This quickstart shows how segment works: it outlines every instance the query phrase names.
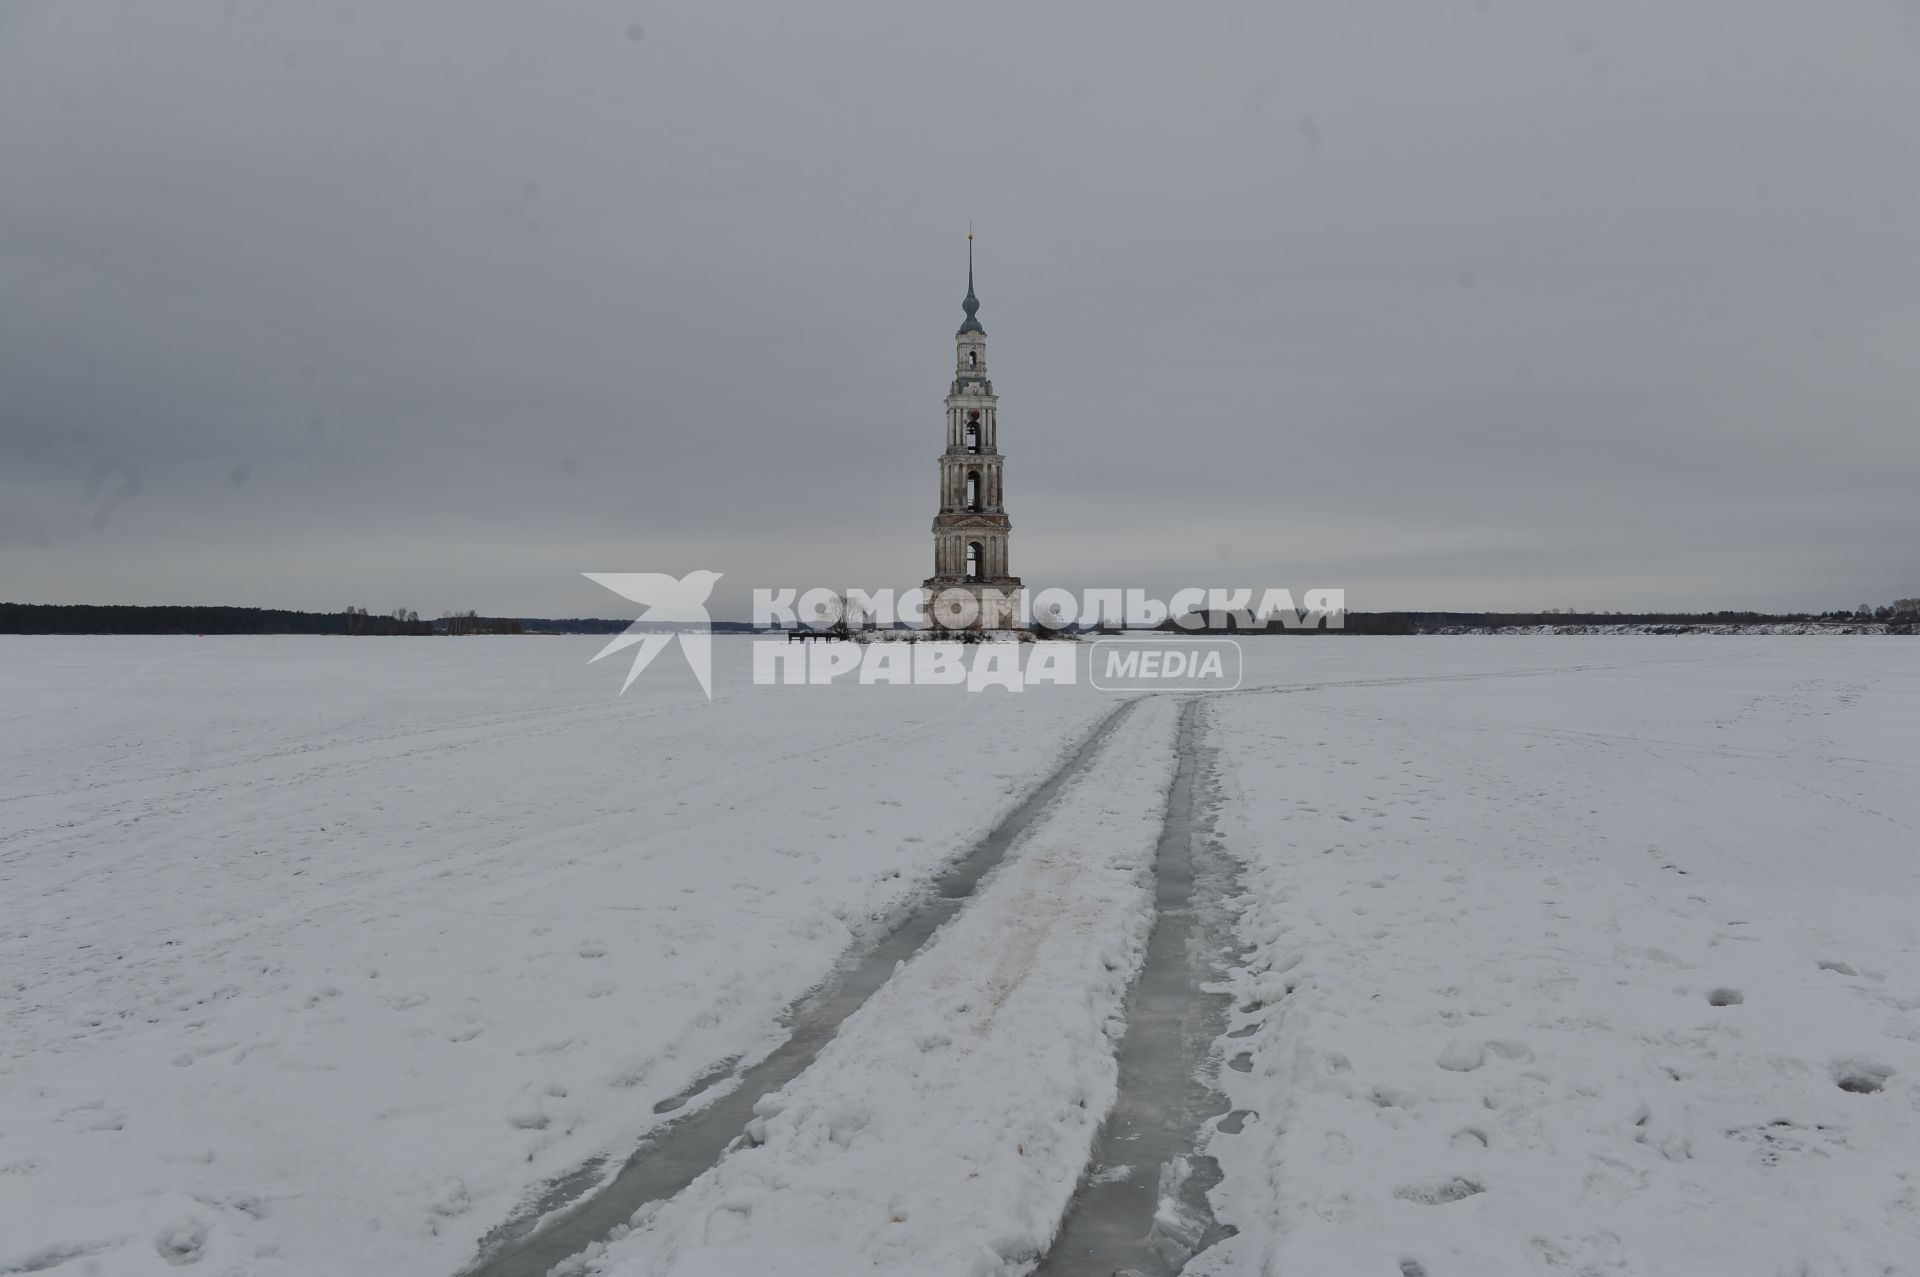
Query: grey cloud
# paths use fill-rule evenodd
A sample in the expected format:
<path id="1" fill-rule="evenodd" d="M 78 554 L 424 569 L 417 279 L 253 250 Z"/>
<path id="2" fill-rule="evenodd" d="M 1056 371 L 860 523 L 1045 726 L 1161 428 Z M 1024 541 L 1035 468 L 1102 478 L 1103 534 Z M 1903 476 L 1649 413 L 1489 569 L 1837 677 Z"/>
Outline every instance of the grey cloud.
<path id="1" fill-rule="evenodd" d="M 1344 584 L 1357 606 L 1841 606 L 1920 590 L 1920 41 L 1912 3 L 1632 3 L 1558 11 L 1521 3 L 1291 6 L 804 6 L 176 3 L 130 7 L 63 0 L 0 9 L 0 597 L 40 601 L 213 602 L 574 614 L 617 609 L 579 571 L 716 568 L 726 609 L 753 583 L 911 585 L 929 569 L 934 464 L 970 220 L 1004 426 L 1015 568 L 1035 584 Z M 88 477 L 110 457 L 139 468 L 141 488 L 96 529 Z"/>

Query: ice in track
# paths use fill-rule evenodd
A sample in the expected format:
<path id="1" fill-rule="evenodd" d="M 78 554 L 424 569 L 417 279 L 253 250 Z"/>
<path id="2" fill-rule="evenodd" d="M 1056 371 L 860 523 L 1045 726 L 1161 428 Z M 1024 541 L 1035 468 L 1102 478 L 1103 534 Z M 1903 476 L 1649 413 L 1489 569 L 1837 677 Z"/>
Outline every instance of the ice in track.
<path id="1" fill-rule="evenodd" d="M 1169 795 L 1154 861 L 1155 915 L 1142 968 L 1128 998 L 1126 1031 L 1118 1052 L 1118 1099 L 1099 1133 L 1095 1156 L 1036 1277 L 1162 1277 L 1180 1272 L 1191 1256 L 1233 1231 L 1215 1222 L 1207 1195 L 1220 1178 L 1218 1163 L 1203 1151 L 1211 1117 L 1227 1114 L 1224 1098 L 1212 1082 L 1220 1063 L 1215 1046 L 1227 1028 L 1229 999 L 1223 983 L 1229 948 L 1236 869 L 1212 836 L 1213 752 L 1202 745 L 1206 698 L 1188 698 L 1179 717 L 1177 772 Z"/>
<path id="2" fill-rule="evenodd" d="M 1142 960 L 1154 910 L 1153 860 L 1175 766 L 1176 701 L 1154 698 L 1138 703 L 1092 761 L 1035 821 L 965 910 L 851 1016 L 803 1075 L 757 1104 L 746 1142 L 674 1198 L 640 1215 L 632 1232 L 589 1257 L 586 1268 L 596 1274 L 808 1274 L 871 1271 L 975 1277 L 1030 1269 L 1049 1243 L 1089 1159 L 1096 1131 L 1116 1098 L 1116 1051 L 1128 989 Z"/>

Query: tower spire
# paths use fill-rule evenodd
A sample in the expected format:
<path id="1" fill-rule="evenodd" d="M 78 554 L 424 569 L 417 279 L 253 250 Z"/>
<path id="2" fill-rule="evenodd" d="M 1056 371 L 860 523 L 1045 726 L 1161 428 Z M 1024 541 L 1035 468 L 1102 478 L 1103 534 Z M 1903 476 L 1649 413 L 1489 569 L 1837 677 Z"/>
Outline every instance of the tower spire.
<path id="1" fill-rule="evenodd" d="M 980 303 L 975 295 L 973 273 L 973 231 L 969 223 L 968 235 L 968 290 L 962 306 L 966 317 L 958 331 L 958 335 L 974 332 L 984 333 L 984 328 L 976 318 Z"/>

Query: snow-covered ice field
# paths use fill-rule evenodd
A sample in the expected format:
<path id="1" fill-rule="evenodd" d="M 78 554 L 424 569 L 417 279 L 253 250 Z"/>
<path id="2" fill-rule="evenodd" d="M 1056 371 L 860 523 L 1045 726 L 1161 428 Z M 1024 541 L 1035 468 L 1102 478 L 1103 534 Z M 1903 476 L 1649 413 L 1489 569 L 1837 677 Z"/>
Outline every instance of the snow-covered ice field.
<path id="1" fill-rule="evenodd" d="M 727 1060 L 749 1065 L 782 1041 L 781 1010 L 923 903 L 935 876 L 1064 767 L 1068 778 L 952 920 L 848 1018 L 814 1063 L 761 1106 L 748 1141 L 585 1263 L 599 1273 L 1024 1273 L 1045 1252 L 1117 1093 L 1113 1056 L 1153 915 L 1153 859 L 1175 761 L 1177 697 L 1144 697 L 1085 744 L 1120 701 L 1090 688 L 747 687 L 745 641 L 717 640 L 714 702 L 666 657 L 618 699 L 619 662 L 587 666 L 601 639 L 0 638 L 0 1273 L 454 1274 L 473 1264 L 484 1237 L 574 1170 L 609 1174 L 647 1135 L 712 1097 L 655 1112 Z M 1495 1273 L 1920 1275 L 1920 647 L 1898 637 L 1273 639 L 1249 642 L 1246 690 L 1203 698 L 1206 834 L 1240 866 L 1228 1031 L 1199 1062 L 1225 1096 L 1201 1152 L 1220 1162 L 1214 1213 L 1239 1233 L 1193 1260 L 1189 1273 L 1481 1277 Z"/>
<path id="2" fill-rule="evenodd" d="M 1743 640 L 1547 640 L 1548 649 L 1597 659 L 1591 670 L 1221 700 L 1212 720 L 1222 748 L 1221 835 L 1247 861 L 1244 965 L 1224 1086 L 1235 1107 L 1258 1113 L 1240 1136 L 1212 1141 L 1226 1173 L 1220 1213 L 1244 1231 L 1193 1266 L 1203 1273 L 1722 1274 L 1857 1277 L 1920 1273 L 1920 650 L 1899 640 Z"/>

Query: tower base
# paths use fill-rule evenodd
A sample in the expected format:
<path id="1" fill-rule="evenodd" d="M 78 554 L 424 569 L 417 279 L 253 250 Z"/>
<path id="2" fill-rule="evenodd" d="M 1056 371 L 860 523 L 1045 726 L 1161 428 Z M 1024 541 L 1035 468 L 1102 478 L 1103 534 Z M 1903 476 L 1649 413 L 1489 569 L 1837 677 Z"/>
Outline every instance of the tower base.
<path id="1" fill-rule="evenodd" d="M 928 595 L 927 615 L 930 627 L 958 631 L 1011 630 L 1020 628 L 1022 584 L 1020 578 L 1006 577 L 974 581 L 955 576 L 935 576 L 924 580 L 922 587 Z"/>

